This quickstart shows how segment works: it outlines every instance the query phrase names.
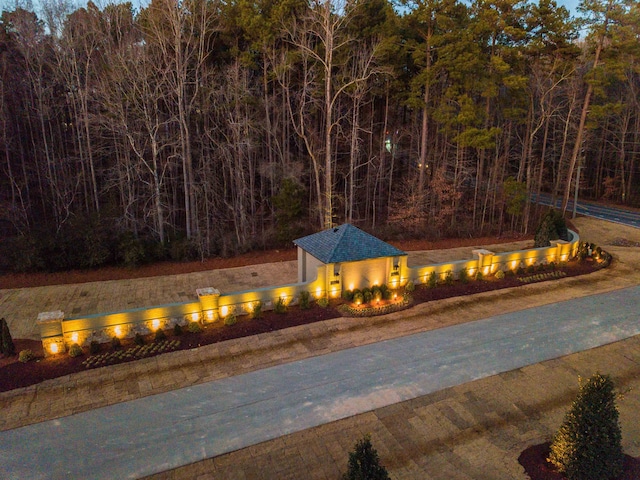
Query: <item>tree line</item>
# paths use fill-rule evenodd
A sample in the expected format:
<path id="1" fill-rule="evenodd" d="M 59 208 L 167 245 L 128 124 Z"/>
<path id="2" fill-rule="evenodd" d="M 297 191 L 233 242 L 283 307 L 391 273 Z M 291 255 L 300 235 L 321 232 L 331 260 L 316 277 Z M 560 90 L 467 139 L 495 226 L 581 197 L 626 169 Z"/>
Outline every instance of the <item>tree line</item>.
<path id="1" fill-rule="evenodd" d="M 580 196 L 639 206 L 640 102 L 640 6 L 632 0 L 583 0 L 577 18 L 553 0 L 524 1 L 508 0 L 408 0 L 402 5 L 386 0 L 156 0 L 137 10 L 129 2 L 73 8 L 64 0 L 44 0 L 38 13 L 25 4 L 2 10 L 0 36 L 0 221 L 4 258 L 1 267 L 19 269 L 88 267 L 115 262 L 134 264 L 153 258 L 196 258 L 288 244 L 295 236 L 348 221 L 387 237 L 412 236 L 479 235 L 509 231 L 529 232 L 541 214 L 526 200 L 531 193 L 550 192 L 567 205 L 580 172 Z"/>

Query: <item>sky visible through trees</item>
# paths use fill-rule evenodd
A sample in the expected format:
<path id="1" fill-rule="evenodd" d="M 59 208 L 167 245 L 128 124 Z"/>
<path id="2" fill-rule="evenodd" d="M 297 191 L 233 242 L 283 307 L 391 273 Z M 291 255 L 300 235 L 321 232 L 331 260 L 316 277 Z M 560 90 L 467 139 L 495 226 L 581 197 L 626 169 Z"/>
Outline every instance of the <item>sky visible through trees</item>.
<path id="1" fill-rule="evenodd" d="M 348 221 L 385 237 L 479 235 L 509 231 L 530 232 L 544 212 L 525 201 L 529 193 L 548 192 L 567 203 L 580 172 L 580 196 L 634 206 L 640 205 L 640 6 L 633 0 L 584 0 L 570 11 L 551 0 L 410 0 L 398 5 L 385 0 L 153 0 L 140 6 L 127 3 L 74 6 L 62 0 L 43 0 L 34 13 L 27 3 L 4 6 L 0 25 L 0 230 L 5 256 L 0 268 L 36 269 L 137 262 L 152 258 L 185 258 L 232 253 L 287 244 L 297 236 Z"/>

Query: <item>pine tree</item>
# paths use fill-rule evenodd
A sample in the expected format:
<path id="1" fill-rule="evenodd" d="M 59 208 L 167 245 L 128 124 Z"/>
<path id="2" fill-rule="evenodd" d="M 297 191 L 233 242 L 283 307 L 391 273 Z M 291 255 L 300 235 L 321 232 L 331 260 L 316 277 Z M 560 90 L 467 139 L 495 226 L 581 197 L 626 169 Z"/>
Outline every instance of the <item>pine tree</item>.
<path id="1" fill-rule="evenodd" d="M 596 374 L 585 383 L 580 385 L 580 392 L 566 415 L 563 423 L 551 442 L 549 461 L 553 464 L 570 480 L 601 480 L 615 478 L 622 473 L 624 459 L 621 443 L 621 431 L 618 421 L 618 411 L 614 401 L 616 396 L 611 378 L 607 375 Z"/>
<path id="2" fill-rule="evenodd" d="M 348 471 L 343 478 L 345 480 L 389 480 L 389 476 L 386 468 L 379 463 L 379 457 L 377 452 L 373 447 L 371 443 L 370 436 L 367 435 L 357 442 L 353 451 L 349 453 Z"/>
<path id="3" fill-rule="evenodd" d="M 12 339 L 6 320 L 2 317 L 0 320 L 0 330 L 1 334 L 0 343 L 0 354 L 8 355 L 15 355 L 15 346 Z"/>

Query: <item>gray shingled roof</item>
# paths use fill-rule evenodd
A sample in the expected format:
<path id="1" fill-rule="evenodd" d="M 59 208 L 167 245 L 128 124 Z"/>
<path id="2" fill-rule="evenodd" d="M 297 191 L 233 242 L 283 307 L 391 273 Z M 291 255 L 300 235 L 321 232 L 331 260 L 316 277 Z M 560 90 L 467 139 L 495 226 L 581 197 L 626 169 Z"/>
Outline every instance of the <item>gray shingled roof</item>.
<path id="1" fill-rule="evenodd" d="M 294 240 L 294 244 L 298 246 L 321 261 L 325 264 L 354 261 L 376 258 L 407 255 L 406 253 L 350 224 L 343 225 L 329 229 L 298 239 Z"/>

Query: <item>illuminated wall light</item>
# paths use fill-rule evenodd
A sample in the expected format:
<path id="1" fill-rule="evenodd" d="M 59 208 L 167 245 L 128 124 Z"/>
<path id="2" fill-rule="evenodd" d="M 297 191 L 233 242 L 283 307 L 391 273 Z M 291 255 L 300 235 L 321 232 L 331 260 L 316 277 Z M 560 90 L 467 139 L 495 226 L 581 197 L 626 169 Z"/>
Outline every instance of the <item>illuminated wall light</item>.
<path id="1" fill-rule="evenodd" d="M 79 337 L 78 332 L 73 332 L 71 336 L 71 339 L 73 343 L 78 343 L 78 341 Z"/>
<path id="2" fill-rule="evenodd" d="M 567 260 L 568 256 L 567 254 L 563 254 L 561 257 L 561 261 L 563 261 L 563 262 Z"/>
<path id="3" fill-rule="evenodd" d="M 331 292 L 332 297 L 335 297 L 333 298 L 337 297 L 337 289 L 335 288 L 333 289 L 332 290 L 332 294 Z"/>
<path id="4" fill-rule="evenodd" d="M 120 338 L 122 335 L 122 329 L 120 325 L 116 325 L 114 329 L 115 335 L 116 337 Z"/>
<path id="5" fill-rule="evenodd" d="M 226 317 L 228 315 L 229 311 L 228 306 L 224 305 L 226 306 L 222 306 L 220 310 L 220 314 L 222 317 Z"/>
<path id="6" fill-rule="evenodd" d="M 160 320 L 158 319 L 154 319 L 152 322 L 152 326 L 153 330 L 158 330 L 160 326 Z"/>
<path id="7" fill-rule="evenodd" d="M 355 284 L 351 283 L 349 285 L 349 290 L 353 291 L 354 289 L 354 285 Z"/>
<path id="8" fill-rule="evenodd" d="M 471 276 L 473 276 L 475 272 L 475 269 L 474 268 L 470 268 L 468 271 L 468 275 Z"/>
<path id="9" fill-rule="evenodd" d="M 511 267 L 512 269 L 516 269 L 517 263 L 517 261 L 515 260 L 511 262 Z"/>
<path id="10" fill-rule="evenodd" d="M 199 319 L 199 314 L 196 312 L 195 312 L 191 314 L 191 319 L 193 322 L 197 322 Z"/>
<path id="11" fill-rule="evenodd" d="M 58 343 L 54 342 L 51 342 L 49 346 L 49 351 L 53 354 L 57 354 L 59 351 L 59 347 Z"/>
<path id="12" fill-rule="evenodd" d="M 322 294 L 322 291 L 320 287 L 319 286 L 316 290 L 316 298 L 320 298 Z"/>

